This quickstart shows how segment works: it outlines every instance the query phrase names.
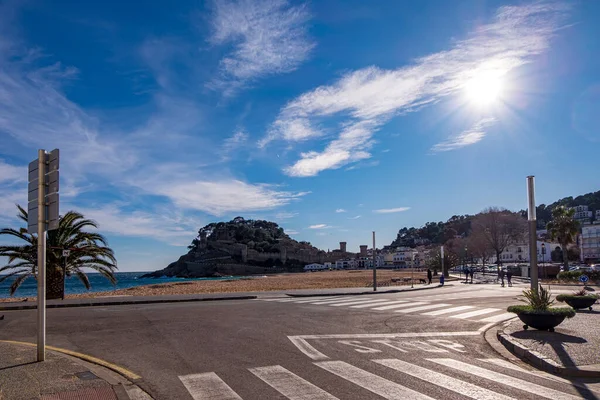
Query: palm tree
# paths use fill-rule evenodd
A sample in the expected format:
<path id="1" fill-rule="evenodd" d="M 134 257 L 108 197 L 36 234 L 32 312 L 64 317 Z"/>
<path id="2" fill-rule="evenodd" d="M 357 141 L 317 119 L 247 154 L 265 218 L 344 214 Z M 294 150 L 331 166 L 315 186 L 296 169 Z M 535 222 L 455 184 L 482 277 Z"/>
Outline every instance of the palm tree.
<path id="1" fill-rule="evenodd" d="M 573 238 L 579 233 L 579 222 L 573 218 L 575 211 L 574 209 L 567 208 L 563 206 L 558 206 L 552 210 L 552 221 L 547 224 L 547 229 L 550 234 L 552 240 L 558 240 L 562 248 L 564 266 L 564 270 L 568 272 L 568 255 L 567 246 L 573 242 Z"/>
<path id="2" fill-rule="evenodd" d="M 58 229 L 47 232 L 46 255 L 46 276 L 47 286 L 46 299 L 64 298 L 64 276 L 76 275 L 88 290 L 91 286 L 89 280 L 83 268 L 93 269 L 101 274 L 114 285 L 116 281 L 114 273 L 117 268 L 113 250 L 107 247 L 106 239 L 99 233 L 85 231 L 89 227 L 97 228 L 96 222 L 84 218 L 83 214 L 73 211 L 69 211 L 60 220 Z M 12 277 L 15 278 L 10 288 L 11 297 L 22 283 L 30 276 L 37 278 L 37 235 L 29 234 L 25 228 L 18 229 L 6 228 L 0 230 L 0 234 L 15 237 L 24 241 L 25 245 L 12 245 L 0 246 L 0 256 L 8 257 L 8 264 L 0 268 L 0 274 L 9 271 L 8 274 L 0 276 L 0 283 Z M 19 212 L 18 218 L 27 222 L 27 211 L 17 204 Z M 66 260 L 62 255 L 63 248 L 71 250 Z"/>

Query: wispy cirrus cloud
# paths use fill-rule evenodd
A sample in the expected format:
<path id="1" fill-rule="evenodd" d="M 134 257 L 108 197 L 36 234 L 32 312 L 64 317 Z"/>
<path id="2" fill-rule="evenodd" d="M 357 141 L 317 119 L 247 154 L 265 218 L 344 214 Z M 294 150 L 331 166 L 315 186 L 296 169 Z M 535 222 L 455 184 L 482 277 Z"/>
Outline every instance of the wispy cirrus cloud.
<path id="1" fill-rule="evenodd" d="M 284 230 L 286 234 L 291 235 L 295 235 L 299 234 L 299 232 L 295 230 L 291 229 L 286 229 Z"/>
<path id="2" fill-rule="evenodd" d="M 325 224 L 316 224 L 308 227 L 308 229 L 318 229 L 316 230 L 323 229 L 327 229 L 332 228 L 332 226 Z"/>
<path id="3" fill-rule="evenodd" d="M 296 212 L 279 212 L 274 215 L 276 219 L 290 219 L 295 217 L 299 214 Z"/>
<path id="4" fill-rule="evenodd" d="M 7 183 L 24 182 L 27 178 L 27 171 L 26 167 L 19 167 L 6 163 L 0 158 L 0 183 Z"/>
<path id="5" fill-rule="evenodd" d="M 383 209 L 379 209 L 373 210 L 373 213 L 385 214 L 390 213 L 395 213 L 402 212 L 410 210 L 410 207 L 399 207 L 397 208 Z"/>
<path id="6" fill-rule="evenodd" d="M 346 213 L 347 211 L 347 210 L 340 208 L 338 209 L 336 209 L 335 212 L 338 213 Z"/>
<path id="7" fill-rule="evenodd" d="M 245 131 L 241 129 L 237 131 L 233 135 L 225 140 L 222 147 L 223 160 L 227 160 L 233 153 L 241 148 L 248 141 L 249 135 Z"/>
<path id="8" fill-rule="evenodd" d="M 221 88 L 230 94 L 247 83 L 264 76 L 293 71 L 308 57 L 314 45 L 308 36 L 307 23 L 311 17 L 306 5 L 292 5 L 286 0 L 226 0 L 213 2 L 212 26 L 213 32 L 209 42 L 215 45 L 233 44 L 233 50 L 219 61 L 221 76 L 209 85 L 215 88 Z"/>
<path id="9" fill-rule="evenodd" d="M 353 217 L 350 217 L 347 219 L 351 220 L 355 220 L 361 218 L 361 215 L 357 215 Z"/>
<path id="10" fill-rule="evenodd" d="M 326 122 L 337 124 L 342 117 L 339 136 L 328 144 L 323 150 L 303 152 L 295 163 L 283 169 L 286 174 L 297 177 L 314 176 L 325 170 L 334 169 L 371 157 L 372 137 L 384 124 L 396 115 L 415 111 L 463 89 L 475 77 L 483 73 L 505 74 L 514 69 L 528 63 L 548 49 L 552 38 L 562 26 L 569 7 L 561 3 L 543 1 L 528 5 L 500 7 L 491 23 L 481 26 L 466 39 L 456 42 L 450 50 L 442 51 L 417 59 L 410 65 L 393 70 L 386 70 L 374 66 L 348 73 L 332 85 L 322 86 L 303 94 L 283 107 L 267 134 L 258 144 L 263 147 L 275 139 L 291 142 L 322 136 L 325 132 L 317 126 Z M 304 129 L 287 129 L 290 125 Z"/>
<path id="11" fill-rule="evenodd" d="M 479 120 L 471 128 L 451 137 L 444 141 L 435 145 L 431 149 L 432 152 L 442 152 L 454 150 L 476 143 L 483 139 L 486 134 L 486 130 L 496 122 L 495 118 L 490 117 Z"/>

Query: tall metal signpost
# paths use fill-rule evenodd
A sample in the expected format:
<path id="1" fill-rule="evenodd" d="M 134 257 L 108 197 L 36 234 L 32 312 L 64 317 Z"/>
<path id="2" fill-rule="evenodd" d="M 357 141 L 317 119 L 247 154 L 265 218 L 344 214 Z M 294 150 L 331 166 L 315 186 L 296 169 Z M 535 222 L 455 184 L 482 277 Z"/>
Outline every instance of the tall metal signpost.
<path id="1" fill-rule="evenodd" d="M 372 232 L 373 236 L 373 252 L 372 257 L 373 255 L 373 290 L 377 292 L 377 285 L 376 266 L 377 268 L 376 259 L 376 254 L 375 235 L 375 231 Z"/>
<path id="2" fill-rule="evenodd" d="M 528 221 L 529 225 L 530 259 L 530 275 L 531 289 L 536 292 L 538 291 L 538 276 L 537 253 L 537 224 L 535 198 L 535 186 L 534 176 L 527 176 L 528 198 Z"/>
<path id="3" fill-rule="evenodd" d="M 28 233 L 37 235 L 37 283 L 38 287 L 37 298 L 37 326 L 38 330 L 37 347 L 37 361 L 45 361 L 46 311 L 46 231 L 57 229 L 59 221 L 59 198 L 58 194 L 59 186 L 59 150 L 55 149 L 48 154 L 43 150 L 38 150 L 38 158 L 29 164 L 28 175 Z"/>

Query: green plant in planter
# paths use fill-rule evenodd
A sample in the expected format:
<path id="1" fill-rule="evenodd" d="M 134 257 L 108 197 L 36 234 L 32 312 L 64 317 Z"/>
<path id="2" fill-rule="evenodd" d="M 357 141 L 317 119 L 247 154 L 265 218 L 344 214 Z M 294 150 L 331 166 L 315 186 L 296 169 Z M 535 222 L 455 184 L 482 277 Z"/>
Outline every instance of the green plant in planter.
<path id="1" fill-rule="evenodd" d="M 551 298 L 551 294 L 549 289 L 545 289 L 540 285 L 537 291 L 531 289 L 523 291 L 523 297 L 519 299 L 527 305 L 514 305 L 507 308 L 508 312 L 516 313 L 519 318 L 525 323 L 524 330 L 531 326 L 540 330 L 545 330 L 554 331 L 554 327 L 560 324 L 566 318 L 571 318 L 576 315 L 574 309 L 570 307 L 565 307 L 553 308 L 551 307 L 554 302 Z"/>
<path id="2" fill-rule="evenodd" d="M 574 309 L 578 309 L 589 308 L 589 310 L 592 310 L 592 305 L 597 301 L 600 296 L 596 294 L 589 294 L 584 287 L 581 290 L 573 292 L 573 294 L 561 294 L 556 297 L 556 300 L 560 302 L 565 302 Z"/>

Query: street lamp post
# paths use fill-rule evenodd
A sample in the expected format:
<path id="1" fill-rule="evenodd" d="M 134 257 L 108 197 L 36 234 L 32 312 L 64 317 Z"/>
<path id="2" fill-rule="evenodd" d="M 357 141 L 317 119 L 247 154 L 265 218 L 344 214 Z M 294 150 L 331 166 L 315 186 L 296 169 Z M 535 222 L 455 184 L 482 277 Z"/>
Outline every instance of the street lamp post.
<path id="1" fill-rule="evenodd" d="M 469 247 L 465 246 L 464 251 L 463 265 L 463 269 L 465 273 L 465 283 L 468 283 L 468 270 L 466 266 L 467 262 L 467 256 L 468 248 Z"/>

